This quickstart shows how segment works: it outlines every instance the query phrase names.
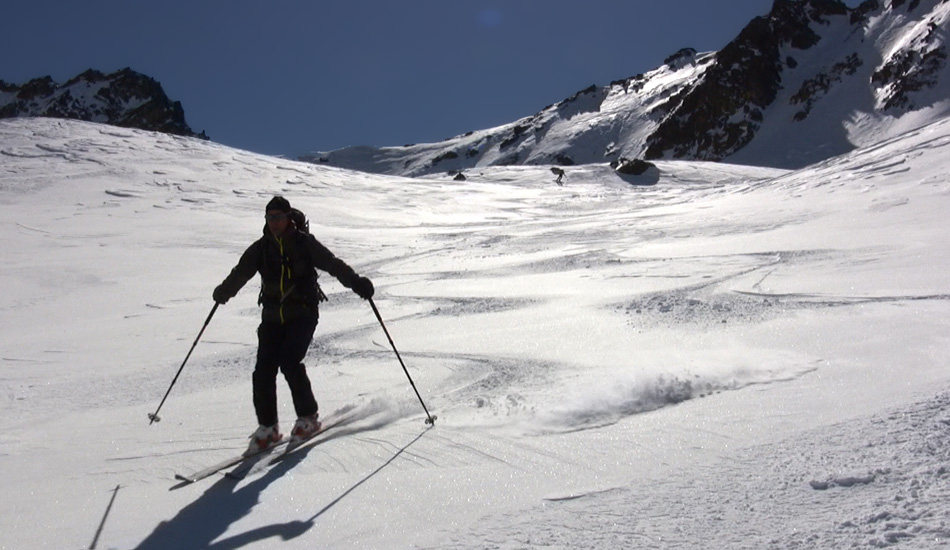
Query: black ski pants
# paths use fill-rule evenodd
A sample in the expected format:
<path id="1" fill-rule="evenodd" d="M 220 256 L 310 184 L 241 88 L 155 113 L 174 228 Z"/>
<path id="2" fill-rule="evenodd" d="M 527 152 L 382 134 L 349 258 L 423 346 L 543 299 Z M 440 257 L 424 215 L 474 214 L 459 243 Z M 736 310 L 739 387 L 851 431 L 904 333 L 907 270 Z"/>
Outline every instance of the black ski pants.
<path id="1" fill-rule="evenodd" d="M 317 413 L 318 407 L 303 361 L 314 334 L 318 321 L 316 316 L 306 316 L 284 324 L 272 322 L 262 322 L 258 329 L 259 344 L 256 365 L 253 374 L 253 400 L 258 421 L 261 426 L 270 426 L 278 423 L 276 379 L 278 371 L 282 372 L 289 386 L 297 416 L 309 416 Z"/>

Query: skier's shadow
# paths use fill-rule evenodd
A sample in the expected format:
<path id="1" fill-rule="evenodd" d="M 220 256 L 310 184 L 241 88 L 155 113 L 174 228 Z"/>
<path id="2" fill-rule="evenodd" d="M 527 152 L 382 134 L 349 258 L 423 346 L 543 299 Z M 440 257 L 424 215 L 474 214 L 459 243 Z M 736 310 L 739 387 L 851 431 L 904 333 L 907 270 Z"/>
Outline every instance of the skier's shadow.
<path id="1" fill-rule="evenodd" d="M 318 518 L 388 466 L 425 434 L 427 430 L 421 433 L 395 453 L 391 458 L 306 520 L 275 524 L 262 527 L 215 542 L 232 525 L 250 514 L 255 506 L 260 502 L 260 496 L 266 487 L 286 473 L 315 447 L 316 443 L 300 449 L 286 459 L 277 464 L 260 478 L 238 489 L 236 481 L 223 477 L 202 494 L 199 498 L 184 508 L 172 519 L 160 523 L 150 535 L 137 546 L 135 550 L 166 550 L 170 548 L 190 549 L 235 550 L 272 537 L 278 537 L 285 541 L 299 537 L 315 526 Z M 326 441 L 362 430 L 358 429 L 339 432 L 321 441 Z"/>

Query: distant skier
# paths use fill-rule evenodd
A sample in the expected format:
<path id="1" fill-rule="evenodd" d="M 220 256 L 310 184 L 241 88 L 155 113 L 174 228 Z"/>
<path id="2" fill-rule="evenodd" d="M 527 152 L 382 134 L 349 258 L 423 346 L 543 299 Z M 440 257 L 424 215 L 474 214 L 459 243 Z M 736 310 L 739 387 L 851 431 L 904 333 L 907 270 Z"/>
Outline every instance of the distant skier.
<path id="1" fill-rule="evenodd" d="M 278 424 L 276 381 L 278 370 L 282 372 L 290 388 L 296 413 L 298 418 L 291 432 L 292 439 L 305 439 L 320 429 L 317 404 L 303 361 L 318 323 L 318 303 L 326 299 L 317 282 L 317 269 L 327 272 L 364 299 L 370 299 L 374 293 L 374 286 L 368 278 L 357 275 L 353 269 L 337 257 L 308 232 L 305 216 L 281 196 L 275 196 L 266 206 L 266 224 L 261 238 L 249 246 L 231 272 L 213 292 L 214 301 L 224 305 L 258 272 L 261 276 L 259 305 L 263 306 L 262 321 L 257 331 L 259 343 L 253 378 L 253 400 L 259 428 L 252 434 L 249 451 L 267 448 L 282 438 Z"/>
<path id="2" fill-rule="evenodd" d="M 565 171 L 563 169 L 556 167 L 552 167 L 551 170 L 557 177 L 555 181 L 559 185 L 563 185 L 562 181 L 565 175 Z"/>

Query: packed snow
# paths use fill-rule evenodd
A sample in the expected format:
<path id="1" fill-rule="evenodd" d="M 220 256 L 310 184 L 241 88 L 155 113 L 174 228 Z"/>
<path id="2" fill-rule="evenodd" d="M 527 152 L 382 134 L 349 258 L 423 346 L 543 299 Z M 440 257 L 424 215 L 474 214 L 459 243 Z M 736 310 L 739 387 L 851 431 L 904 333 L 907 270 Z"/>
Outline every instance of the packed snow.
<path id="1" fill-rule="evenodd" d="M 192 139 L 60 119 L 0 120 L 0 285 L 0 468 L 7 473 L 0 508 L 0 548 L 230 549 L 311 548 L 945 548 L 950 540 L 950 224 L 950 118 L 798 171 L 699 162 L 663 161 L 642 176 L 619 176 L 606 165 L 570 166 L 561 186 L 546 166 L 467 170 L 465 182 L 438 175 L 415 179 L 364 174 L 254 154 Z M 425 404 L 438 419 L 432 428 L 370 307 L 326 274 L 320 281 L 329 296 L 307 362 L 324 419 L 351 411 L 356 417 L 263 472 L 237 482 L 220 474 L 187 486 L 174 480 L 242 451 L 255 426 L 250 392 L 259 317 L 256 280 L 216 312 L 160 412 L 162 422 L 148 423 L 213 306 L 211 293 L 262 229 L 264 204 L 278 193 L 309 214 L 317 238 L 377 286 L 376 302 Z M 293 422 L 289 391 L 279 382 L 283 427 Z"/>

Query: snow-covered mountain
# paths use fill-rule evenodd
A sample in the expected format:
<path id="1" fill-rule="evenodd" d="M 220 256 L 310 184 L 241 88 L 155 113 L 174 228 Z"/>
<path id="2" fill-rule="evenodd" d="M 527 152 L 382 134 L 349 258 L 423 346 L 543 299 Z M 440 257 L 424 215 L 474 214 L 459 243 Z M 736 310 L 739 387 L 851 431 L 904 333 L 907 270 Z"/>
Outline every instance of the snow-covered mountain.
<path id="1" fill-rule="evenodd" d="M 203 131 L 198 135 L 186 124 L 184 110 L 180 102 L 170 100 L 158 81 L 128 68 L 108 74 L 90 69 L 61 84 L 56 83 L 48 76 L 34 79 L 22 85 L 11 84 L 0 80 L 0 118 L 23 117 L 48 117 L 72 119 L 161 132 L 177 135 L 207 138 Z"/>
<path id="2" fill-rule="evenodd" d="M 869 0 L 854 9 L 837 0 L 776 0 L 769 14 L 754 19 L 721 51 L 701 53 L 688 48 L 672 54 L 658 69 L 601 86 L 594 85 L 533 115 L 503 126 L 471 132 L 437 143 L 389 147 L 358 146 L 306 155 L 301 160 L 373 172 L 413 176 L 449 172 L 487 166 L 610 163 L 622 158 L 723 160 L 788 168 L 802 167 L 938 120 L 950 110 L 950 73 L 948 67 L 946 37 L 950 29 L 950 4 L 944 0 Z"/>

